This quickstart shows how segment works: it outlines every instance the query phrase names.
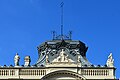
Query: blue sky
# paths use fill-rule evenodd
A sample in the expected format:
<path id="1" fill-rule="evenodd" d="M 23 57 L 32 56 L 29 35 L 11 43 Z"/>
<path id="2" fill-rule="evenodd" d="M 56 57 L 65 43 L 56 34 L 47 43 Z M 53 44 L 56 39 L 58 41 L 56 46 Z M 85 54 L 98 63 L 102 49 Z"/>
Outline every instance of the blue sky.
<path id="1" fill-rule="evenodd" d="M 24 58 L 26 55 L 30 55 L 32 60 L 31 64 L 33 64 L 37 62 L 38 56 L 37 48 L 36 47 L 46 40 L 52 40 L 52 36 L 51 31 L 56 30 L 59 35 L 60 31 L 60 3 L 63 1 L 61 0 L 0 0 L 0 65 L 4 65 L 4 64 L 8 65 L 13 64 L 14 66 L 14 57 L 17 51 L 17 53 L 19 53 L 21 59 L 20 60 L 20 65 L 24 65 Z M 113 53 L 113 57 L 115 60 L 115 67 L 117 68 L 116 73 L 117 78 L 119 78 L 120 76 L 120 72 L 119 74 L 120 68 L 120 1 L 118 0 L 63 0 L 64 1 L 64 34 L 68 34 L 69 29 L 73 31 L 72 39 L 75 40 L 80 40 L 86 44 L 89 48 L 87 52 L 87 57 L 90 62 L 96 65 L 101 64 L 99 65 L 104 65 L 106 62 L 107 58 L 111 51 Z"/>

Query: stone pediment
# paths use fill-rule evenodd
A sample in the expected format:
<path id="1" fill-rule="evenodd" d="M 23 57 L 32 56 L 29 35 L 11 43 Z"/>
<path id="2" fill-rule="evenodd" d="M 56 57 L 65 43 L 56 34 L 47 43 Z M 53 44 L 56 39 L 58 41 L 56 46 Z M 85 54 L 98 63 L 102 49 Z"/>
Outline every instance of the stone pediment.
<path id="1" fill-rule="evenodd" d="M 51 61 L 50 63 L 48 62 L 46 63 L 46 67 L 77 67 L 78 65 L 81 66 L 80 62 L 79 64 L 75 62 L 75 61 L 71 59 L 64 49 L 60 49 L 62 50 L 60 51 L 58 56 Z M 48 57 L 48 56 L 47 55 L 47 57 Z"/>
<path id="2" fill-rule="evenodd" d="M 71 62 L 69 63 L 75 62 L 73 60 L 69 58 L 69 57 L 65 52 L 63 48 L 62 50 L 57 58 L 56 58 L 51 62 L 53 63 L 57 63 L 55 62 L 60 63 L 68 63 Z"/>

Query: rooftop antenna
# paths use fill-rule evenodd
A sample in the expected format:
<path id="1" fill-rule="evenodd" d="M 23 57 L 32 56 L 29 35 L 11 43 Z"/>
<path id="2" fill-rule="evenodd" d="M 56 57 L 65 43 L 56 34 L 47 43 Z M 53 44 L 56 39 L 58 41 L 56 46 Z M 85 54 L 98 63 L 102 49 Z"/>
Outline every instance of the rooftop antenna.
<path id="1" fill-rule="evenodd" d="M 64 37 L 63 32 L 63 7 L 64 3 L 63 2 L 59 5 L 61 5 L 61 39 L 63 40 Z"/>
<path id="2" fill-rule="evenodd" d="M 63 32 L 63 26 L 64 28 L 63 23 L 63 11 L 64 3 L 62 1 L 60 5 L 61 11 L 61 25 L 60 26 L 61 30 L 61 34 L 59 35 L 57 35 L 55 31 L 52 31 L 53 39 L 54 40 L 62 40 L 66 39 L 67 40 L 71 40 L 72 36 L 72 30 L 71 32 L 70 30 L 68 35 L 64 35 Z"/>

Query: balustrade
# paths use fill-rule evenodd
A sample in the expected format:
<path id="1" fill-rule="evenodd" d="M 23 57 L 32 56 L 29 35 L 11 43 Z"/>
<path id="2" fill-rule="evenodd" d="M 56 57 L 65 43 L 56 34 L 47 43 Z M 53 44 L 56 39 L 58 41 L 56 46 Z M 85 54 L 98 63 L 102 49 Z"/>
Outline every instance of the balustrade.
<path id="1" fill-rule="evenodd" d="M 99 69 L 93 69 L 95 70 L 87 69 L 82 69 L 81 72 L 82 75 L 95 76 L 108 76 L 109 74 L 109 70 Z"/>

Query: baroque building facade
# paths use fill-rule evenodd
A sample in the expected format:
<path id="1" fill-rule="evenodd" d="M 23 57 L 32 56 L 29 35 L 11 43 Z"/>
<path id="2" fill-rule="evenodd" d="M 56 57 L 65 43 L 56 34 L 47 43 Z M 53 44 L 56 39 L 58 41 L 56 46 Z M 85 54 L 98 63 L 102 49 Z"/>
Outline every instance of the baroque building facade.
<path id="1" fill-rule="evenodd" d="M 31 56 L 26 56 L 25 59 L 25 64 L 21 66 L 20 67 L 19 62 L 20 58 L 18 54 L 15 55 L 14 60 L 15 66 L 1 66 L 0 69 L 0 79 L 5 79 L 24 80 L 28 80 L 32 79 L 37 80 L 91 80 L 89 79 L 95 80 L 99 79 L 100 80 L 116 80 L 115 73 L 116 68 L 114 66 L 114 60 L 112 56 L 112 52 L 108 57 L 108 59 L 105 66 L 98 65 L 94 65 L 88 61 L 86 57 L 86 53 L 88 48 L 84 43 L 78 40 L 72 40 L 71 38 L 67 38 L 67 39 L 62 35 L 60 36 L 57 37 L 59 38 L 53 38 L 53 40 L 46 41 L 41 44 L 37 47 L 39 56 L 38 60 L 35 65 L 30 65 L 31 60 L 30 57 Z"/>
<path id="2" fill-rule="evenodd" d="M 78 40 L 72 40 L 71 37 L 71 31 L 69 36 L 63 35 L 63 2 L 61 5 L 61 35 L 58 36 L 57 37 L 53 31 L 53 40 L 46 41 L 41 44 L 37 47 L 38 51 L 39 57 L 36 63 L 37 64 L 31 65 L 30 64 L 31 61 L 30 56 L 26 56 L 24 60 L 25 62 L 25 64 L 21 66 L 19 63 L 20 58 L 18 54 L 15 55 L 14 60 L 15 65 L 13 67 L 12 65 L 8 66 L 0 66 L 0 79 L 4 80 L 4 79 L 23 80 L 28 80 L 32 79 L 37 80 L 91 80 L 116 80 L 115 73 L 116 68 L 114 66 L 114 60 L 112 56 L 112 52 L 108 57 L 108 61 L 107 59 L 106 65 L 102 66 L 98 65 L 97 66 L 91 63 L 87 60 L 86 54 L 88 47 L 82 42 Z"/>

